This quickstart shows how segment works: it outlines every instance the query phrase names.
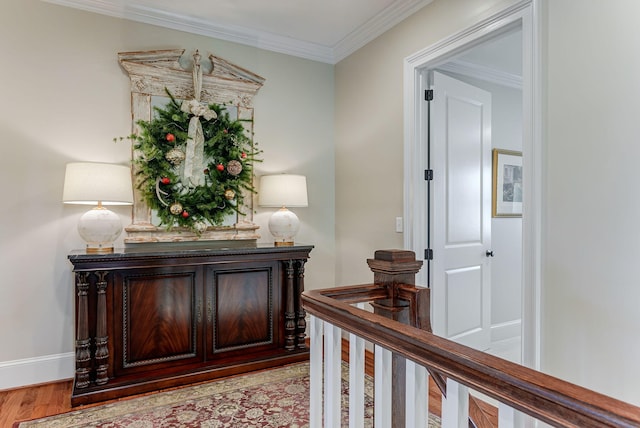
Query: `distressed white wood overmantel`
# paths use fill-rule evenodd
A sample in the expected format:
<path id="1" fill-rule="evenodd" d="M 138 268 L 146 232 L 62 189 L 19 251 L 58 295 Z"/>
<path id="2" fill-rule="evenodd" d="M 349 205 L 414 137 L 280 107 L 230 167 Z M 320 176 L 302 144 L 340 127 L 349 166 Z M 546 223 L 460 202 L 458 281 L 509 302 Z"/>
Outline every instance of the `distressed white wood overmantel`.
<path id="1" fill-rule="evenodd" d="M 200 101 L 208 103 L 223 104 L 236 107 L 246 131 L 246 135 L 252 138 L 253 132 L 253 98 L 264 83 L 264 78 L 252 72 L 212 54 L 208 55 L 209 64 L 202 60 L 199 51 L 194 52 L 191 58 L 184 57 L 185 49 L 126 52 L 117 53 L 119 62 L 129 75 L 131 84 L 132 132 L 139 132 L 138 121 L 150 121 L 153 113 L 152 100 L 154 96 L 167 97 L 167 90 L 177 99 L 182 100 L 195 98 L 192 68 L 194 61 L 199 60 L 203 71 Z M 125 228 L 126 234 L 125 243 L 171 242 L 209 240 L 254 240 L 259 238 L 258 227 L 253 221 L 253 199 L 250 194 L 245 196 L 245 204 L 241 211 L 245 213 L 233 226 L 220 226 L 210 227 L 199 236 L 183 228 L 176 227 L 168 230 L 163 226 L 157 226 L 152 223 L 152 214 L 137 188 L 136 171 L 133 171 L 134 183 L 134 203 L 132 224 Z M 134 152 L 131 157 L 135 158 L 138 154 Z"/>

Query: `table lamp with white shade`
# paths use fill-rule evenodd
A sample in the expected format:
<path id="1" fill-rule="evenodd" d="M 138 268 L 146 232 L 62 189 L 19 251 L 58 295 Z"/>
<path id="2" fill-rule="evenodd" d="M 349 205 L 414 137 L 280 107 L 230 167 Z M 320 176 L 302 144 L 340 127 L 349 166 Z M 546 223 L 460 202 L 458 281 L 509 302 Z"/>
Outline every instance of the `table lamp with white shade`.
<path id="1" fill-rule="evenodd" d="M 78 231 L 80 235 L 87 243 L 86 249 L 87 253 L 113 253 L 114 242 L 120 235 L 122 231 L 122 224 L 119 216 L 105 207 L 107 205 L 133 205 L 133 195 L 131 173 L 130 167 L 121 165 L 102 163 L 76 162 L 67 164 L 66 168 L 63 195 L 63 203 L 70 204 L 97 205 L 80 217 L 78 224 Z"/>
<path id="2" fill-rule="evenodd" d="M 294 213 L 287 209 L 287 207 L 308 207 L 306 177 L 301 175 L 285 174 L 277 174 L 275 175 L 266 175 L 261 177 L 259 191 L 259 205 L 263 207 L 280 207 L 269 219 L 268 227 L 275 239 L 274 246 L 292 246 L 294 243 L 294 238 L 298 231 L 300 226 L 299 218 Z"/>

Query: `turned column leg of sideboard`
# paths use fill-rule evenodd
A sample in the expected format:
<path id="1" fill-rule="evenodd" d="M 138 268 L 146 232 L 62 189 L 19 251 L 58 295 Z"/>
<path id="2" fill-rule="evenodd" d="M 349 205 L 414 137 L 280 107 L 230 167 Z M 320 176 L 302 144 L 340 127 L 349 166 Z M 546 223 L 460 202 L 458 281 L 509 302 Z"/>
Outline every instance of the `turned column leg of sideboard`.
<path id="1" fill-rule="evenodd" d="M 83 272 L 75 273 L 75 282 L 77 297 L 76 345 L 75 358 L 76 367 L 75 374 L 75 388 L 87 388 L 90 384 L 91 359 L 89 329 L 88 304 L 89 281 L 87 280 L 88 274 Z"/>
<path id="2" fill-rule="evenodd" d="M 296 283 L 297 287 L 295 294 L 296 294 L 296 300 L 297 310 L 296 315 L 297 339 L 296 346 L 302 349 L 306 349 L 306 313 L 303 307 L 301 296 L 304 290 L 304 275 L 305 271 L 304 268 L 306 261 L 304 258 L 297 261 L 297 279 Z"/>
<path id="3" fill-rule="evenodd" d="M 291 351 L 295 349 L 296 332 L 295 291 L 294 281 L 295 277 L 294 260 L 286 260 L 282 262 L 285 266 L 285 272 L 286 276 L 285 287 L 286 298 L 285 305 L 285 324 L 284 328 L 285 338 L 285 349 Z"/>
<path id="4" fill-rule="evenodd" d="M 95 342 L 96 346 L 95 356 L 96 366 L 96 385 L 105 385 L 108 381 L 109 355 L 108 345 L 107 324 L 107 309 L 106 298 L 107 282 L 106 277 L 108 273 L 107 271 L 96 272 L 98 279 L 96 284 L 97 292 L 96 334 Z"/>

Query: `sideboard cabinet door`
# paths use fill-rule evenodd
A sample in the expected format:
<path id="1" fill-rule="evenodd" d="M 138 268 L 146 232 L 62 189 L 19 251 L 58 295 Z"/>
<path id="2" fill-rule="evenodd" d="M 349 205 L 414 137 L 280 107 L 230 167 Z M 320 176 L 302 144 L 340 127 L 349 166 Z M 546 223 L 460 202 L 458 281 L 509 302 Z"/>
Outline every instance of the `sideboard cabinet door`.
<path id="1" fill-rule="evenodd" d="M 208 266 L 206 273 L 207 337 L 207 359 L 226 364 L 236 361 L 249 360 L 261 352 L 281 348 L 280 313 L 281 290 L 279 278 L 281 262 L 277 261 L 255 263 L 236 263 Z"/>
<path id="2" fill-rule="evenodd" d="M 186 266 L 148 269 L 136 269 L 122 270 L 116 273 L 113 290 L 114 315 L 113 319 L 114 341 L 114 376 L 117 377 L 140 372 L 170 368 L 175 370 L 178 366 L 201 362 L 203 358 L 202 344 L 200 340 L 201 334 L 203 306 L 202 289 L 202 266 Z"/>

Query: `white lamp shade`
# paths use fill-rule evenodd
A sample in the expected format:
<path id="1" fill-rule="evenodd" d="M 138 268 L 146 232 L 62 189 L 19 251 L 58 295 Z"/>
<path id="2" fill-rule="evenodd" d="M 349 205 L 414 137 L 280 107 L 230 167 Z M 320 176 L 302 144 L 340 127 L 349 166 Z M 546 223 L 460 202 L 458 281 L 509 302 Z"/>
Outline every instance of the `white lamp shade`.
<path id="1" fill-rule="evenodd" d="M 133 195 L 131 175 L 131 171 L 129 167 L 121 165 L 101 163 L 90 163 L 78 162 L 67 164 L 66 169 L 63 194 L 63 202 L 70 204 L 96 205 L 100 203 L 104 205 L 131 205 L 133 201 Z"/>
<path id="2" fill-rule="evenodd" d="M 262 176 L 260 180 L 259 197 L 259 205 L 265 207 L 308 207 L 306 177 L 301 175 L 285 174 L 278 174 L 276 175 L 270 175 Z"/>

